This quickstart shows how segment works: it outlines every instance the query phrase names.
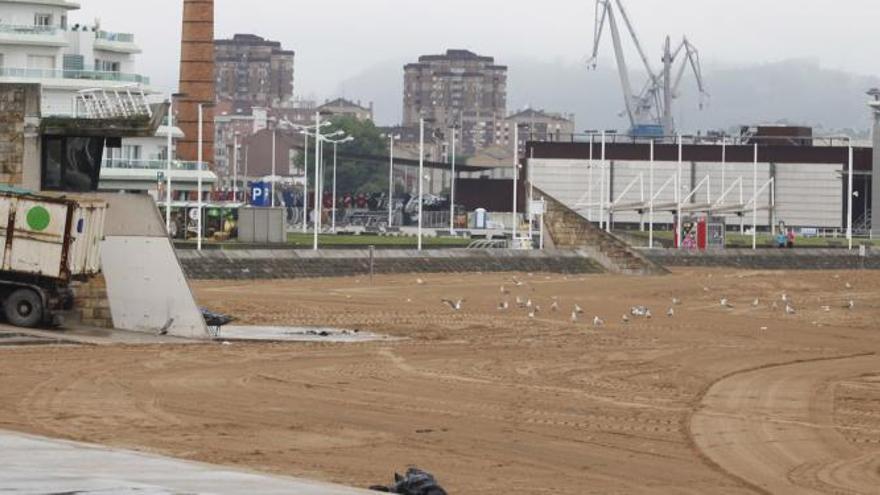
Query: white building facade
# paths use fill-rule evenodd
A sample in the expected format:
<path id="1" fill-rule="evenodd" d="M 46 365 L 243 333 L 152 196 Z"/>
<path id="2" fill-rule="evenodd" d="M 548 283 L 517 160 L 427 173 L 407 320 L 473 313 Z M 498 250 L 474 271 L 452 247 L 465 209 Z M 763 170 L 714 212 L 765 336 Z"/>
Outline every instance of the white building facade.
<path id="1" fill-rule="evenodd" d="M 141 52 L 133 34 L 107 31 L 97 24 L 84 24 L 70 16 L 81 7 L 78 3 L 66 0 L 0 0 L 0 83 L 36 83 L 41 85 L 41 112 L 43 116 L 74 116 L 84 111 L 76 100 L 81 91 L 92 90 L 118 91 L 124 89 L 143 93 L 158 101 L 167 98 L 151 87 L 149 78 L 137 73 L 135 56 Z M 148 192 L 158 199 L 162 188 L 161 184 L 167 165 L 168 147 L 167 142 L 168 128 L 162 125 L 154 138 L 123 139 L 122 148 L 105 148 L 100 185 L 101 190 L 123 190 L 133 192 Z M 177 199 L 188 199 L 196 189 L 196 182 L 200 174 L 207 191 L 217 182 L 216 176 L 197 164 L 174 162 L 172 169 L 172 188 Z M 171 129 L 173 141 L 184 136 L 176 126 Z"/>

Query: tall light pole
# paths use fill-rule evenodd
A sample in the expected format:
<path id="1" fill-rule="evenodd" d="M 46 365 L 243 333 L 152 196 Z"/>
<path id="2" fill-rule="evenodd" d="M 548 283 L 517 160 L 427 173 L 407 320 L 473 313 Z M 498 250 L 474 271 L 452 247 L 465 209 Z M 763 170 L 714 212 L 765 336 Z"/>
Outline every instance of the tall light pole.
<path id="1" fill-rule="evenodd" d="M 309 137 L 306 131 L 302 132 L 304 139 L 304 179 L 303 202 L 303 234 L 307 234 L 308 222 L 308 176 L 309 154 Z"/>
<path id="2" fill-rule="evenodd" d="M 238 138 L 239 134 L 234 132 L 233 159 L 233 202 L 238 202 L 238 148 L 239 150 Z"/>
<path id="3" fill-rule="evenodd" d="M 424 170 L 424 152 L 425 145 L 424 141 L 425 137 L 425 119 L 420 117 L 420 136 L 419 159 L 419 176 L 418 199 L 418 234 L 417 247 L 418 251 L 422 251 L 423 207 L 423 192 Z"/>
<path id="4" fill-rule="evenodd" d="M 199 103 L 198 108 L 198 144 L 197 199 L 197 250 L 202 251 L 203 233 L 203 182 L 202 173 L 204 168 L 203 159 L 203 114 L 204 108 L 214 107 L 213 103 Z"/>
<path id="5" fill-rule="evenodd" d="M 455 208 L 456 171 L 456 127 L 452 126 L 451 149 L 451 176 L 450 199 L 450 236 L 455 234 L 454 224 Z"/>
<path id="6" fill-rule="evenodd" d="M 854 176 L 854 150 L 852 145 L 851 138 L 847 138 L 849 142 L 848 147 L 848 202 L 847 235 L 849 251 L 853 249 L 853 212 Z"/>
<path id="7" fill-rule="evenodd" d="M 757 250 L 757 211 L 758 197 L 757 199 L 758 191 L 758 160 L 759 150 L 757 141 L 754 145 L 753 172 L 753 223 L 752 246 L 753 250 Z"/>
<path id="8" fill-rule="evenodd" d="M 338 144 L 345 144 L 354 141 L 353 137 L 349 136 L 340 140 L 329 140 L 327 141 L 332 142 L 334 151 L 332 179 L 332 206 L 331 210 L 332 214 L 331 223 L 331 231 L 335 233 L 336 229 L 337 201 L 337 170 Z"/>
<path id="9" fill-rule="evenodd" d="M 271 165 L 272 184 L 271 187 L 271 207 L 275 209 L 276 203 L 276 188 L 277 176 L 276 163 L 277 159 L 276 155 L 277 125 L 273 130 L 272 137 L 271 154 L 272 152 Z"/>
<path id="10" fill-rule="evenodd" d="M 393 180 L 394 162 L 394 142 L 395 138 L 393 134 L 389 134 L 389 154 L 390 158 L 389 167 L 389 184 L 388 207 L 388 227 L 391 227 L 393 222 L 393 198 L 394 184 Z"/>
<path id="11" fill-rule="evenodd" d="M 167 122 L 167 140 L 166 173 L 166 233 L 171 236 L 171 198 L 172 200 L 171 188 L 172 154 L 173 143 L 172 138 L 174 103 L 174 95 L 169 96 L 169 108 Z"/>
<path id="12" fill-rule="evenodd" d="M 512 243 L 516 246 L 518 225 L 518 196 L 518 168 L 519 164 L 518 135 L 518 126 L 514 124 L 514 137 L 513 141 L 514 145 L 513 164 L 513 202 L 512 209 L 513 213 L 512 218 L 513 223 L 512 230 Z"/>
<path id="13" fill-rule="evenodd" d="M 322 157 L 321 156 L 321 117 L 320 112 L 315 112 L 315 137 L 316 159 L 315 170 L 314 217 L 315 215 L 314 223 L 313 250 L 317 251 L 319 242 L 320 206 L 320 199 L 319 195 L 320 185 L 320 173 Z"/>

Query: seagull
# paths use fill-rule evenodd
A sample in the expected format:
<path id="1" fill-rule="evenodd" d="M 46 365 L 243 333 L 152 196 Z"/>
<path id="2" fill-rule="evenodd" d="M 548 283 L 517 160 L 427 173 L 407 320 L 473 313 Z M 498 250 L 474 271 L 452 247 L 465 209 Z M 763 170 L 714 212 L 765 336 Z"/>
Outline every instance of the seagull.
<path id="1" fill-rule="evenodd" d="M 605 324 L 604 320 L 603 320 L 597 316 L 595 316 L 593 320 L 593 326 L 599 328 L 599 327 L 603 327 Z"/>
<path id="2" fill-rule="evenodd" d="M 407 298 L 409 299 L 406 299 L 407 304 L 408 303 L 412 303 L 413 300 L 411 298 Z"/>
<path id="3" fill-rule="evenodd" d="M 554 301 L 551 305 L 551 311 L 556 312 L 559 310 L 559 306 L 558 302 Z"/>
<path id="4" fill-rule="evenodd" d="M 734 307 L 729 301 L 727 298 L 725 298 L 721 300 L 720 303 L 721 306 L 729 309 L 733 309 Z"/>
<path id="5" fill-rule="evenodd" d="M 530 319 L 534 319 L 536 317 L 537 311 L 536 309 L 531 309 L 528 314 L 528 316 Z"/>
<path id="6" fill-rule="evenodd" d="M 796 310 L 790 305 L 786 305 L 785 311 L 787 315 L 792 315 L 796 314 Z"/>
<path id="7" fill-rule="evenodd" d="M 622 317 L 622 321 L 624 324 L 628 324 L 630 321 L 629 315 L 624 314 Z"/>
<path id="8" fill-rule="evenodd" d="M 503 295 L 508 295 L 509 293 L 509 292 L 503 284 L 501 287 L 500 285 L 500 293 Z"/>
<path id="9" fill-rule="evenodd" d="M 848 282 L 845 285 L 846 289 L 852 289 L 852 284 Z"/>
<path id="10" fill-rule="evenodd" d="M 578 314 L 583 314 L 584 312 L 584 311 L 580 306 L 576 304 L 574 307 L 574 312 Z"/>
<path id="11" fill-rule="evenodd" d="M 501 311 L 505 311 L 509 309 L 509 304 L 507 301 L 503 301 L 499 303 L 498 308 Z"/>
<path id="12" fill-rule="evenodd" d="M 517 277 L 513 277 L 512 280 L 515 286 L 520 287 L 524 285 L 524 283 L 516 278 Z"/>
<path id="13" fill-rule="evenodd" d="M 573 311 L 570 318 L 572 323 L 577 323 L 578 321 L 578 313 L 575 311 Z"/>
<path id="14" fill-rule="evenodd" d="M 757 298 L 753 301 L 752 306 L 754 307 L 758 307 L 760 304 L 760 299 Z"/>
<path id="15" fill-rule="evenodd" d="M 790 302 L 788 295 L 785 293 L 783 293 L 781 299 L 782 301 L 787 303 Z"/>
<path id="16" fill-rule="evenodd" d="M 456 301 L 449 300 L 447 299 L 443 299 L 442 302 L 447 305 L 452 309 L 455 311 L 459 311 L 462 309 L 462 305 L 465 301 L 464 299 L 460 299 Z"/>
<path id="17" fill-rule="evenodd" d="M 533 303 L 531 299 L 528 299 L 525 304 L 525 305 L 527 308 L 531 308 L 533 307 Z"/>
<path id="18" fill-rule="evenodd" d="M 419 277 L 416 281 L 417 284 L 420 285 L 424 285 L 424 280 L 420 278 Z"/>
<path id="19" fill-rule="evenodd" d="M 675 313 L 675 312 L 674 308 L 669 308 L 666 314 L 668 318 L 669 317 L 674 317 Z"/>
<path id="20" fill-rule="evenodd" d="M 516 298 L 516 302 L 517 306 L 522 307 L 524 306 L 524 302 L 520 296 L 517 296 Z"/>
<path id="21" fill-rule="evenodd" d="M 646 310 L 644 317 L 647 319 L 652 319 L 652 314 L 649 308 L 648 310 Z"/>
<path id="22" fill-rule="evenodd" d="M 847 303 L 846 308 L 847 309 L 852 310 L 855 308 L 855 304 L 854 300 L 851 300 Z"/>
<path id="23" fill-rule="evenodd" d="M 672 300 L 672 304 L 676 306 L 679 305 L 681 305 L 681 301 L 679 298 L 675 298 L 675 296 Z"/>

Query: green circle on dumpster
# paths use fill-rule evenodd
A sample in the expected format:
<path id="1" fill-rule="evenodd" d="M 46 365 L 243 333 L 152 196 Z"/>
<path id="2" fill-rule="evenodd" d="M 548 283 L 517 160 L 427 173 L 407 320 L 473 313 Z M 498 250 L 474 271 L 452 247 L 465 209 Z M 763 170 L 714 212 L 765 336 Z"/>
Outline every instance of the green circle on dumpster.
<path id="1" fill-rule="evenodd" d="M 45 208 L 41 206 L 37 206 L 30 209 L 27 214 L 27 223 L 30 229 L 37 231 L 42 231 L 49 227 L 51 219 L 49 211 Z"/>

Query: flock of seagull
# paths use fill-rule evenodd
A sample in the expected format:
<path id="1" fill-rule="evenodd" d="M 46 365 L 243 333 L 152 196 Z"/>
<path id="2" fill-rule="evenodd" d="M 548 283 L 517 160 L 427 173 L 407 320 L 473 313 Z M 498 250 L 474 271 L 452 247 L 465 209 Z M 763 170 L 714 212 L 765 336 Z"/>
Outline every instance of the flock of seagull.
<path id="1" fill-rule="evenodd" d="M 529 318 L 534 319 L 542 310 L 541 306 L 530 298 L 517 295 L 514 300 L 516 309 L 526 311 Z M 626 325 L 638 318 L 648 320 L 653 319 L 653 312 L 646 306 L 633 306 L 628 313 L 622 315 L 621 322 Z M 785 315 L 796 315 L 797 311 L 791 298 L 787 293 L 783 293 L 779 301 L 772 301 L 770 308 L 777 311 L 782 305 Z M 502 298 L 497 307 L 499 312 L 506 312 L 513 307 L 509 299 L 512 291 L 504 285 L 500 285 L 499 291 Z M 577 324 L 586 312 L 579 304 L 574 304 L 570 314 L 570 321 Z M 454 311 L 461 311 L 466 300 L 462 299 L 442 299 L 442 303 L 446 305 Z M 676 307 L 682 305 L 682 299 L 675 297 L 671 299 L 672 304 L 665 313 L 667 318 L 673 318 L 676 314 Z M 726 310 L 732 310 L 736 307 L 727 297 L 720 299 L 720 307 Z M 592 325 L 597 328 L 605 327 L 606 323 L 604 319 L 597 315 L 592 318 Z M 561 310 L 558 297 L 553 296 L 549 310 L 555 313 Z M 851 310 L 855 309 L 855 301 L 851 299 L 841 308 Z M 515 277 L 511 279 L 514 287 L 524 287 L 524 283 Z M 754 308 L 759 308 L 762 302 L 759 298 L 755 298 L 750 305 Z M 820 308 L 825 312 L 831 312 L 833 307 L 825 305 Z M 704 292 L 708 293 L 712 290 L 704 286 Z M 425 282 L 420 279 L 416 282 L 421 286 Z M 847 283 L 846 288 L 851 289 L 852 285 Z"/>

